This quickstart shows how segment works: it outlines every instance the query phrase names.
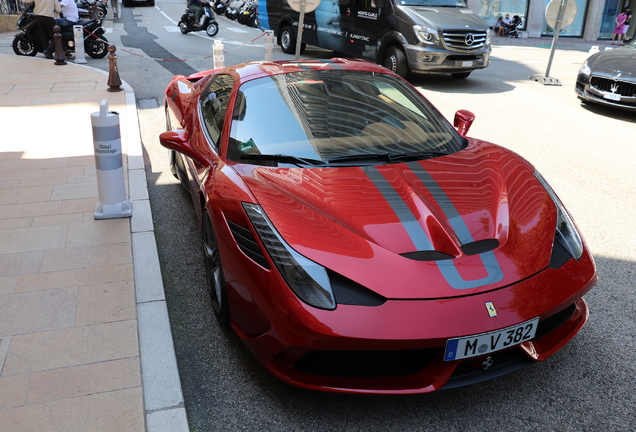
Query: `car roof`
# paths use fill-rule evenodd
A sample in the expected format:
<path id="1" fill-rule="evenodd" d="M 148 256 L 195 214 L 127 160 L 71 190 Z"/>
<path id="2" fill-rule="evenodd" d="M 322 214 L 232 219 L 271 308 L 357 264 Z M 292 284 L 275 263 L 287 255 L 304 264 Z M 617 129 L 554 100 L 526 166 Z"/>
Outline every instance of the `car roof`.
<path id="1" fill-rule="evenodd" d="M 189 80 L 198 80 L 212 73 L 217 74 L 223 73 L 236 74 L 240 77 L 240 81 L 244 81 L 262 77 L 295 72 L 299 72 L 305 70 L 313 70 L 317 71 L 326 70 L 344 70 L 374 72 L 388 74 L 393 74 L 388 69 L 374 63 L 362 60 L 335 58 L 330 59 L 304 59 L 269 61 L 256 61 L 234 65 L 229 67 L 199 72 L 188 76 Z"/>

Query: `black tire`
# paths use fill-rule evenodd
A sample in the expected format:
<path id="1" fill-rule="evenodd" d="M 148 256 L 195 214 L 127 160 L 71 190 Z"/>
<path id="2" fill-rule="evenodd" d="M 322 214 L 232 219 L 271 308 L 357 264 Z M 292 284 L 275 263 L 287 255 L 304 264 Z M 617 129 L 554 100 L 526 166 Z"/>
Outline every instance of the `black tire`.
<path id="1" fill-rule="evenodd" d="M 384 61 L 383 66 L 404 78 L 407 76 L 409 70 L 404 52 L 399 48 L 395 46 L 390 46 L 387 50 L 384 57 Z"/>
<path id="2" fill-rule="evenodd" d="M 108 54 L 108 41 L 102 37 L 100 40 L 96 40 L 86 41 L 85 39 L 85 49 L 86 53 L 91 57 L 96 59 L 100 59 L 104 57 Z"/>
<path id="3" fill-rule="evenodd" d="M 13 42 L 13 50 L 16 55 L 27 56 L 35 56 L 38 52 L 34 41 L 32 41 L 29 37 L 22 33 L 15 35 Z"/>
<path id="4" fill-rule="evenodd" d="M 287 54 L 295 54 L 296 46 L 296 34 L 291 26 L 285 26 L 282 30 L 280 34 L 280 45 L 283 52 Z M 306 47 L 306 43 L 301 43 L 300 52 L 302 54 Z"/>
<path id="5" fill-rule="evenodd" d="M 468 77 L 471 73 L 472 72 L 465 72 L 461 73 L 452 73 L 451 76 L 456 79 L 464 79 Z"/>
<path id="6" fill-rule="evenodd" d="M 217 22 L 212 22 L 207 26 L 206 31 L 207 35 L 211 37 L 213 37 L 217 34 L 219 30 L 219 26 Z"/>
<path id="7" fill-rule="evenodd" d="M 126 7 L 132 7 L 132 1 L 130 0 L 123 0 L 123 6 Z"/>
<path id="8" fill-rule="evenodd" d="M 219 253 L 218 246 L 208 211 L 206 210 L 203 215 L 202 222 L 202 237 L 206 280 L 211 298 L 213 309 L 217 320 L 224 325 L 228 324 L 230 319 L 230 314 L 225 283 Z"/>
<path id="9" fill-rule="evenodd" d="M 105 17 L 107 13 L 106 9 L 102 7 L 98 7 L 97 10 L 97 17 L 100 19 L 106 18 Z"/>
<path id="10" fill-rule="evenodd" d="M 182 34 L 187 34 L 189 31 L 189 29 L 187 25 L 182 21 L 181 20 L 178 24 L 180 30 Z"/>
<path id="11" fill-rule="evenodd" d="M 155 0 L 149 0 L 147 3 L 148 6 L 153 7 L 155 6 Z"/>

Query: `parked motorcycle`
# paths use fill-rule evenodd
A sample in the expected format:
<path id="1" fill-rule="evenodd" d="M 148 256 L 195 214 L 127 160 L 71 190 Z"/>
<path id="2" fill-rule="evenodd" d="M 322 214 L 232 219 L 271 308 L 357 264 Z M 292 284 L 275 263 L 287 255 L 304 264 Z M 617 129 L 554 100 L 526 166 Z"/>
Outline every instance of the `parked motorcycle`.
<path id="1" fill-rule="evenodd" d="M 188 9 L 185 12 L 182 16 L 178 24 L 180 31 L 184 34 L 191 32 L 205 30 L 208 36 L 213 37 L 218 33 L 219 27 L 214 15 L 211 4 L 208 1 L 203 4 L 203 19 L 202 23 L 195 23 L 195 14 Z"/>
<path id="2" fill-rule="evenodd" d="M 223 15 L 227 9 L 227 5 L 229 2 L 229 0 L 215 0 L 215 2 L 213 6 L 214 12 L 218 15 Z"/>
<path id="3" fill-rule="evenodd" d="M 42 47 L 36 23 L 36 19 L 37 15 L 33 14 L 34 3 L 30 3 L 19 18 L 17 22 L 17 28 L 22 31 L 15 35 L 13 42 L 13 49 L 16 55 L 33 56 L 40 52 L 42 52 L 48 47 Z M 90 57 L 98 59 L 105 57 L 108 53 L 108 41 L 103 36 L 105 32 L 102 26 L 102 19 L 95 20 L 82 20 L 77 24 L 83 26 L 84 30 L 84 43 L 85 51 Z M 66 26 L 61 27 L 62 47 L 66 56 L 70 56 L 75 50 L 73 26 Z"/>
<path id="4" fill-rule="evenodd" d="M 94 5 L 97 11 L 97 18 L 103 18 L 107 15 L 108 5 L 107 0 L 75 0 L 76 5 L 77 5 L 80 18 L 87 19 L 91 19 L 91 7 Z"/>
<path id="5" fill-rule="evenodd" d="M 231 20 L 236 20 L 238 17 L 240 13 L 240 9 L 241 9 L 245 2 L 244 0 L 234 0 L 229 3 L 229 4 L 225 13 L 225 17 Z"/>

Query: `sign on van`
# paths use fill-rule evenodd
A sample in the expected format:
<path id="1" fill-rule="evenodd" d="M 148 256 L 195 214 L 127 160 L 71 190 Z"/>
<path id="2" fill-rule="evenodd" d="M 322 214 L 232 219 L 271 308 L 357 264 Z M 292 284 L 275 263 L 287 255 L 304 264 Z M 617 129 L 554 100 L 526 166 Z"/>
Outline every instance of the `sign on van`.
<path id="1" fill-rule="evenodd" d="M 317 8 L 321 1 L 322 0 L 287 0 L 289 5 L 294 11 L 299 12 L 301 11 L 301 3 L 305 2 L 305 12 L 308 13 L 313 11 Z"/>

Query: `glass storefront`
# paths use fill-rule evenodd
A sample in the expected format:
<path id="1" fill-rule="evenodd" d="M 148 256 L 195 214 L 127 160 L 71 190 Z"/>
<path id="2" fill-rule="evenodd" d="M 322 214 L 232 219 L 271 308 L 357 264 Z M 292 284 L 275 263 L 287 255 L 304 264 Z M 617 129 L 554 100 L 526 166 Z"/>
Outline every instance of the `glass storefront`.
<path id="1" fill-rule="evenodd" d="M 626 1 L 622 0 L 606 0 L 601 25 L 598 36 L 599 39 L 611 39 L 615 26 L 615 19 L 625 6 L 630 6 L 633 12 L 633 8 L 629 0 Z M 636 21 L 632 20 L 626 34 L 626 38 L 630 38 L 634 37 Z"/>
<path id="2" fill-rule="evenodd" d="M 482 0 L 479 16 L 490 26 L 493 26 L 499 16 L 504 16 L 508 13 L 511 18 L 515 15 L 519 15 L 522 20 L 522 23 L 519 29 L 526 29 L 526 19 L 528 7 L 528 0 Z"/>
<path id="3" fill-rule="evenodd" d="M 577 13 L 574 22 L 568 27 L 562 30 L 559 35 L 561 36 L 582 37 L 583 35 L 585 19 L 587 14 L 587 0 L 575 0 L 577 7 Z M 544 21 L 543 25 L 542 36 L 550 36 L 554 35 L 554 29 L 552 28 Z M 547 7 L 551 0 L 545 0 L 544 11 Z M 607 0 L 608 2 L 613 0 Z"/>

